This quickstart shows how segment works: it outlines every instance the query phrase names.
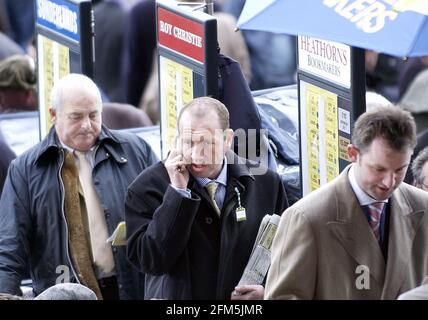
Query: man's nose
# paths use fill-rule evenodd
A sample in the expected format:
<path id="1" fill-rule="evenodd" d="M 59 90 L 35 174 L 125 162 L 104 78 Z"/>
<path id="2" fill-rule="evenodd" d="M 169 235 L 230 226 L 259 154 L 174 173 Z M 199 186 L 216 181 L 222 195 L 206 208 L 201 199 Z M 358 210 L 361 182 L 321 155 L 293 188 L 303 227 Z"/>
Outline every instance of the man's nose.
<path id="1" fill-rule="evenodd" d="M 392 188 L 395 184 L 397 177 L 396 173 L 392 172 L 388 173 L 384 176 L 383 181 L 382 181 L 385 186 L 389 188 Z"/>
<path id="2" fill-rule="evenodd" d="M 86 129 L 91 127 L 91 125 L 90 118 L 88 117 L 84 117 L 82 121 L 82 122 L 81 126 Z"/>
<path id="3" fill-rule="evenodd" d="M 191 153 L 192 162 L 198 164 L 198 163 L 201 164 L 203 163 L 204 155 L 204 150 L 199 143 L 196 143 L 192 146 Z"/>

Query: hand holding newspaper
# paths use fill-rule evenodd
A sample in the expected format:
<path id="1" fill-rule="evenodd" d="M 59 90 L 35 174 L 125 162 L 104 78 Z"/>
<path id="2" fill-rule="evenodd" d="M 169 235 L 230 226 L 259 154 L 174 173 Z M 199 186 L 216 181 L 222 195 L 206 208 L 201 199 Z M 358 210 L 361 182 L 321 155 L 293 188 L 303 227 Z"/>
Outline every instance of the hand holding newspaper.
<path id="1" fill-rule="evenodd" d="M 271 248 L 272 242 L 277 230 L 280 219 L 279 215 L 274 214 L 272 215 L 266 215 L 262 220 L 250 258 L 239 282 L 238 286 L 243 285 L 247 285 L 262 284 L 264 280 L 271 263 Z"/>

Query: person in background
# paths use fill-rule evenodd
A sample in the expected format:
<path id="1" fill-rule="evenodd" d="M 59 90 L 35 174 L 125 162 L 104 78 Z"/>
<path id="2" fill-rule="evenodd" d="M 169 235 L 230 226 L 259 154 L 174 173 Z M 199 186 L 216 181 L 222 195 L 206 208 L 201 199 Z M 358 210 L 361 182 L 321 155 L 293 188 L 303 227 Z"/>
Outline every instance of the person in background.
<path id="1" fill-rule="evenodd" d="M 297 75 L 296 70 L 297 66 L 296 53 L 296 37 L 290 35 L 267 32 L 255 30 L 243 30 L 241 31 L 248 49 L 250 59 L 251 73 L 251 77 L 250 86 L 251 90 L 258 90 L 288 85 L 293 84 L 297 82 Z M 245 0 L 227 0 L 223 5 L 224 12 L 231 13 L 237 20 L 245 4 Z"/>
<path id="2" fill-rule="evenodd" d="M 347 148 L 352 164 L 345 168 L 340 175 L 329 183 L 304 197 L 283 213 L 272 247 L 272 264 L 267 277 L 265 299 L 395 299 L 402 293 L 419 285 L 428 272 L 428 212 L 428 193 L 402 182 L 409 164 L 416 142 L 416 132 L 414 119 L 409 113 L 395 106 L 371 108 L 356 120 L 351 141 Z"/>
<path id="3" fill-rule="evenodd" d="M 97 1 L 92 1 L 93 5 L 94 18 L 95 22 L 95 52 L 94 75 L 94 81 L 106 95 L 109 101 L 114 102 L 119 102 L 123 100 L 123 94 L 120 80 L 121 65 L 123 50 L 123 43 L 125 26 L 128 13 L 124 4 L 127 1 L 115 0 L 99 0 Z"/>
<path id="4" fill-rule="evenodd" d="M 20 54 L 24 54 L 24 51 L 20 48 L 18 44 L 17 44 L 5 34 L 4 33 L 0 31 L 0 62 L 4 59 L 13 55 Z"/>
<path id="5" fill-rule="evenodd" d="M 37 111 L 37 95 L 36 90 L 37 78 L 34 61 L 30 57 L 23 55 L 13 55 L 0 62 L 0 112 L 3 113 L 8 112 L 33 111 Z"/>
<path id="6" fill-rule="evenodd" d="M 54 125 L 46 137 L 38 144 L 22 154 L 11 163 L 0 201 L 0 292 L 18 295 L 22 278 L 28 265 L 35 296 L 57 283 L 66 282 L 80 283 L 94 291 L 99 299 L 143 299 L 144 276 L 127 261 L 124 246 L 113 246 L 107 239 L 124 219 L 124 198 L 127 187 L 141 171 L 158 160 L 147 143 L 134 134 L 109 130 L 101 124 L 102 103 L 100 93 L 94 82 L 84 75 L 71 74 L 59 80 L 52 89 L 52 106 L 49 111 Z"/>
<path id="7" fill-rule="evenodd" d="M 4 183 L 5 182 L 9 166 L 11 162 L 16 156 L 15 154 L 1 136 L 0 137 L 0 195 L 2 191 Z"/>
<path id="8" fill-rule="evenodd" d="M 417 157 L 413 160 L 411 167 L 412 173 L 414 179 L 413 184 L 417 187 L 423 190 L 428 191 L 428 147 L 426 147 L 418 153 Z"/>
<path id="9" fill-rule="evenodd" d="M 114 101 L 117 102 L 124 102 L 138 107 L 142 94 L 146 87 L 147 83 L 152 71 L 153 57 L 156 46 L 156 21 L 155 0 L 141 0 L 130 9 L 127 19 L 125 23 L 121 69 L 120 76 L 122 87 L 123 101 Z"/>
<path id="10" fill-rule="evenodd" d="M 31 41 L 32 36 L 33 37 L 35 29 L 35 18 L 34 5 L 33 1 L 0 0 L 0 5 L 1 9 L 4 9 L 5 29 L 6 34 L 19 45 L 27 53 L 27 47 Z"/>

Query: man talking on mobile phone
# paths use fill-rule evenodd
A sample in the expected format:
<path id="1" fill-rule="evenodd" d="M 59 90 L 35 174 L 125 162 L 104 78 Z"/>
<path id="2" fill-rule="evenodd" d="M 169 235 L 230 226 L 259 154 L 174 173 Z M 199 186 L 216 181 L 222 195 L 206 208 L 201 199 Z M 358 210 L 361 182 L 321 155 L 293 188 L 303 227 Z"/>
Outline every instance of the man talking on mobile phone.
<path id="1" fill-rule="evenodd" d="M 288 205 L 282 182 L 278 174 L 269 170 L 251 170 L 259 164 L 239 157 L 231 151 L 234 133 L 229 127 L 229 112 L 221 102 L 209 97 L 201 97 L 193 100 L 182 109 L 178 117 L 178 133 L 176 145 L 170 152 L 166 160 L 150 167 L 138 176 L 128 189 L 126 200 L 127 255 L 133 264 L 146 274 L 145 299 L 231 299 L 263 299 L 264 286 L 254 285 L 236 287 L 250 256 L 262 218 L 267 214 L 281 214 Z"/>

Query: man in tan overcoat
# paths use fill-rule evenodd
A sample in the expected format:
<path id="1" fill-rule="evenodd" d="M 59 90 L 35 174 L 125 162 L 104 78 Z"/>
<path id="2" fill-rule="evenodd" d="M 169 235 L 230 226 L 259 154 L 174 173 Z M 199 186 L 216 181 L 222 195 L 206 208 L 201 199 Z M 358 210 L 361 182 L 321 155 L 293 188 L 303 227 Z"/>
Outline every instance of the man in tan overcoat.
<path id="1" fill-rule="evenodd" d="M 428 273 L 428 197 L 426 192 L 402 182 L 409 164 L 416 141 L 414 120 L 410 114 L 394 106 L 372 109 L 362 115 L 355 123 L 352 142 L 348 147 L 348 155 L 353 163 L 331 182 L 306 196 L 284 212 L 273 244 L 271 269 L 268 273 L 264 299 L 395 299 L 402 293 L 419 285 Z"/>

